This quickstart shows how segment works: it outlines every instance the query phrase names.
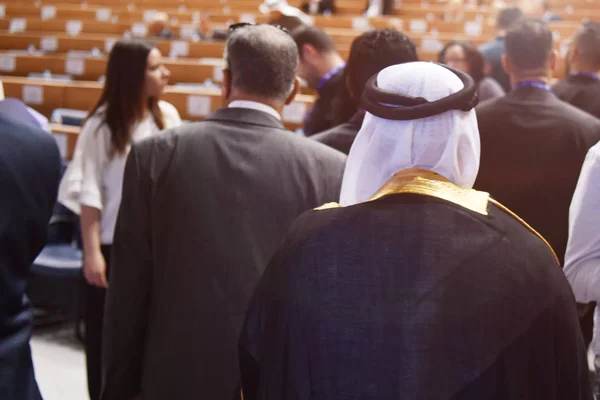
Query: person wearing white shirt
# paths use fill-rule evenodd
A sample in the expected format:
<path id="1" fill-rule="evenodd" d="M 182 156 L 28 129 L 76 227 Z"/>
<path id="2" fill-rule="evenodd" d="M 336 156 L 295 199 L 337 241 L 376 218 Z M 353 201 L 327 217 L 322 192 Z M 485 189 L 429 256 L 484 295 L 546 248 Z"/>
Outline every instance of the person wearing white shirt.
<path id="1" fill-rule="evenodd" d="M 80 215 L 84 250 L 84 261 L 83 272 L 88 285 L 87 289 L 85 319 L 86 329 L 86 349 L 88 376 L 88 387 L 91 400 L 96 400 L 100 397 L 101 381 L 101 366 L 102 330 L 105 294 L 108 287 L 107 273 L 110 267 L 110 251 L 121 198 L 121 191 L 126 159 L 132 144 L 155 134 L 163 129 L 178 126 L 181 122 L 178 112 L 172 105 L 158 100 L 167 84 L 170 73 L 162 63 L 162 54 L 152 43 L 139 40 L 121 40 L 114 45 L 108 61 L 105 85 L 101 97 L 84 124 L 76 148 L 74 158 L 62 180 L 59 191 L 59 202 Z"/>
<path id="2" fill-rule="evenodd" d="M 573 289 L 577 301 L 581 303 L 600 302 L 600 144 L 596 144 L 587 154 L 571 204 L 569 216 L 569 238 L 566 252 L 564 272 Z M 600 394 L 600 312 L 597 306 L 594 317 L 594 336 L 592 342 L 592 348 L 595 358 L 596 377 L 594 384 L 594 392 L 597 399 Z"/>

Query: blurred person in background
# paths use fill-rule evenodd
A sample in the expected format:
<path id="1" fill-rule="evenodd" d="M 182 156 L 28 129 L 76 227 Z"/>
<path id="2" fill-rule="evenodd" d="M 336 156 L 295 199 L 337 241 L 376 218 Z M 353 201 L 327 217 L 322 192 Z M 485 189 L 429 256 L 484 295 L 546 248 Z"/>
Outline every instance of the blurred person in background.
<path id="1" fill-rule="evenodd" d="M 552 90 L 559 98 L 599 118 L 600 116 L 600 24 L 592 22 L 588 22 L 582 26 L 574 36 L 571 41 L 565 61 L 566 65 L 567 77 L 556 84 Z"/>
<path id="2" fill-rule="evenodd" d="M 392 15 L 394 12 L 394 0 L 368 0 L 366 6 L 364 16 L 369 18 L 374 17 L 385 15 Z"/>
<path id="3" fill-rule="evenodd" d="M 549 84 L 557 57 L 554 51 L 552 32 L 544 21 L 527 19 L 520 22 L 508 31 L 506 38 L 506 52 L 503 63 L 510 76 L 513 90 L 505 96 L 489 100 L 477 106 L 477 112 L 482 152 L 481 164 L 475 187 L 490 194 L 515 212 L 548 240 L 562 264 L 564 259 L 568 235 L 568 217 L 569 207 L 586 154 L 590 148 L 600 140 L 600 120 L 558 99 L 551 91 Z"/>
<path id="4" fill-rule="evenodd" d="M 176 35 L 169 29 L 169 19 L 168 15 L 164 12 L 156 12 L 153 17 L 152 21 L 148 24 L 148 37 L 155 39 L 175 39 Z"/>
<path id="5" fill-rule="evenodd" d="M 317 98 L 311 109 L 304 119 L 304 132 L 307 137 L 335 126 L 334 120 L 335 116 L 333 110 L 333 101 L 340 89 L 344 84 L 344 72 L 345 62 L 337 51 L 335 44 L 330 36 L 322 30 L 314 27 L 303 26 L 293 31 L 292 35 L 296 43 L 300 57 L 298 73 L 310 88 L 317 90 Z"/>
<path id="6" fill-rule="evenodd" d="M 356 136 L 364 120 L 365 112 L 361 105 L 361 98 L 365 84 L 371 77 L 386 67 L 407 62 L 417 61 L 418 57 L 415 45 L 411 39 L 399 31 L 391 29 L 379 29 L 365 32 L 353 41 L 347 64 L 344 70 L 344 83 L 350 98 L 348 99 L 352 104 L 351 114 L 346 116 L 343 123 L 323 132 L 313 135 L 311 139 L 321 142 L 342 152 L 348 154 Z"/>
<path id="7" fill-rule="evenodd" d="M 312 15 L 317 14 L 321 14 L 330 15 L 336 12 L 335 4 L 335 0 L 309 0 L 303 2 L 301 6 L 302 11 Z"/>
<path id="8" fill-rule="evenodd" d="M 555 22 L 560 21 L 563 19 L 558 15 L 553 13 L 552 10 L 552 6 L 550 2 L 551 1 L 542 1 L 541 6 L 541 19 L 546 22 Z"/>
<path id="9" fill-rule="evenodd" d="M 313 25 L 312 18 L 299 9 L 288 4 L 286 0 L 265 0 L 259 7 L 259 11 L 267 16 L 267 23 L 271 25 L 277 25 L 286 29 L 291 32 L 300 27 L 307 24 L 308 26 Z"/>
<path id="10" fill-rule="evenodd" d="M 523 11 L 517 7 L 509 7 L 500 10 L 496 18 L 496 38 L 480 47 L 479 50 L 489 66 L 489 75 L 497 81 L 501 85 L 505 92 L 509 92 L 511 88 L 510 79 L 503 67 L 502 63 L 502 59 L 505 49 L 505 38 L 507 30 L 522 19 L 524 16 Z"/>
<path id="11" fill-rule="evenodd" d="M 102 342 L 102 329 L 104 317 L 104 305 L 111 267 L 111 250 L 118 209 L 121 201 L 123 176 L 127 156 L 132 144 L 156 134 L 161 130 L 181 125 L 181 121 L 177 110 L 170 104 L 160 100 L 171 73 L 164 67 L 161 52 L 152 43 L 141 40 L 120 40 L 113 47 L 107 64 L 106 79 L 101 97 L 90 113 L 83 126 L 77 142 L 74 157 L 61 182 L 59 193 L 59 202 L 80 215 L 83 242 L 84 260 L 83 270 L 87 286 L 85 310 L 85 344 L 88 378 L 88 387 L 91 400 L 98 400 L 101 388 Z"/>
<path id="12" fill-rule="evenodd" d="M 439 55 L 439 62 L 466 73 L 472 77 L 477 85 L 477 91 L 480 101 L 484 101 L 496 97 L 503 96 L 505 92 L 498 82 L 489 76 L 485 76 L 485 61 L 482 55 L 474 46 L 467 42 L 461 41 L 451 41 L 442 50 Z"/>

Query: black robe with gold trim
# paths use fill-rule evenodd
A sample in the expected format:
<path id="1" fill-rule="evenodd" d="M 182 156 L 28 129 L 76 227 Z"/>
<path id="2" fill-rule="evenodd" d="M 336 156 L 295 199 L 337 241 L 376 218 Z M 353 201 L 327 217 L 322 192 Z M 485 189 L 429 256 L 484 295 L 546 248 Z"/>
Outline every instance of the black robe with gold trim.
<path id="1" fill-rule="evenodd" d="M 348 207 L 329 207 L 305 213 L 296 222 L 283 247 L 275 254 L 252 300 L 240 341 L 240 361 L 244 399 L 337 399 L 478 400 L 591 399 L 587 362 L 576 313 L 575 299 L 553 253 L 543 239 L 510 212 L 488 198 L 486 193 L 460 189 L 430 174 L 428 178 L 399 173 L 371 201 Z"/>

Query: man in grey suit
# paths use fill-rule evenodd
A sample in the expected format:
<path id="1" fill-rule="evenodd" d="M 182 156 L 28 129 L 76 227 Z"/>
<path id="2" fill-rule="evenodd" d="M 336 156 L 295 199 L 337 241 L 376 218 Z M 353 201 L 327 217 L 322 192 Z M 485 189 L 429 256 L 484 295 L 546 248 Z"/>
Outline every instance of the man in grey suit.
<path id="1" fill-rule="evenodd" d="M 280 118 L 284 105 L 292 101 L 298 87 L 296 76 L 298 53 L 294 41 L 283 31 L 271 25 L 242 26 L 231 32 L 226 45 L 223 96 L 225 106 L 202 121 L 177 128 L 135 145 L 131 151 L 126 166 L 122 201 L 114 239 L 113 262 L 107 298 L 104 332 L 103 400 L 131 399 L 139 395 L 143 400 L 174 399 L 231 399 L 238 383 L 237 340 L 250 297 L 263 271 L 297 216 L 307 210 L 338 199 L 345 160 L 344 154 L 285 130 Z"/>

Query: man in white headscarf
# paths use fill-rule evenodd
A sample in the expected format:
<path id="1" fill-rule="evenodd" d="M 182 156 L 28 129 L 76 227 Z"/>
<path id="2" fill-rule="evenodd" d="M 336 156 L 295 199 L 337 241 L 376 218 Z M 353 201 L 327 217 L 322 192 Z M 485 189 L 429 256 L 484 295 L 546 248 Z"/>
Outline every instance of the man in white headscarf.
<path id="1" fill-rule="evenodd" d="M 588 368 L 576 312 L 575 299 L 551 249 L 542 237 L 486 193 L 472 190 L 479 164 L 479 140 L 474 108 L 477 102 L 473 80 L 465 74 L 430 63 L 407 63 L 386 68 L 368 82 L 362 99 L 367 115 L 350 152 L 342 188 L 341 206 L 333 203 L 302 215 L 269 265 L 252 299 L 239 343 L 242 388 L 245 399 L 390 399 L 433 400 L 591 399 Z"/>

